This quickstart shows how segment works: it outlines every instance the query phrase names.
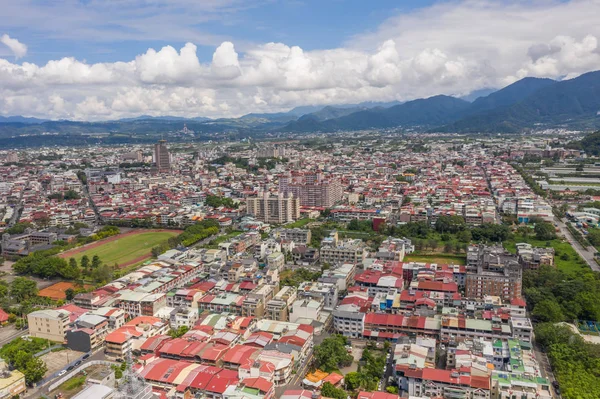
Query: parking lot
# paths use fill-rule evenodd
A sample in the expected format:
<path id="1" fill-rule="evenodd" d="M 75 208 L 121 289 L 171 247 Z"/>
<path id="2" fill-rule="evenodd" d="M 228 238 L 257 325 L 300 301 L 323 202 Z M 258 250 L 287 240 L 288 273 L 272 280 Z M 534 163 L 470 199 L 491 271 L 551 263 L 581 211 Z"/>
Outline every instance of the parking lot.
<path id="1" fill-rule="evenodd" d="M 47 376 L 51 375 L 56 372 L 64 369 L 65 366 L 77 359 L 83 356 L 85 353 L 68 349 L 55 352 L 50 352 L 39 357 L 45 362 L 48 368 L 46 375 Z"/>

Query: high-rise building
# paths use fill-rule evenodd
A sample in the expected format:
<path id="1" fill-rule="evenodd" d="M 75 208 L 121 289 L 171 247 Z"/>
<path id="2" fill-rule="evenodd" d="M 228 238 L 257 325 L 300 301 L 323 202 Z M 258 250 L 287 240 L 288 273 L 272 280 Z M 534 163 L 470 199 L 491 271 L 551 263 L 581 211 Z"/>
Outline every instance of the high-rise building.
<path id="1" fill-rule="evenodd" d="M 330 207 L 343 198 L 343 188 L 339 179 L 333 178 L 324 178 L 321 173 L 314 173 L 310 174 L 304 174 L 291 176 L 289 175 L 279 176 L 279 192 L 285 194 L 291 193 L 300 200 L 300 206 L 326 207 Z"/>
<path id="2" fill-rule="evenodd" d="M 291 222 L 300 218 L 300 206 L 299 199 L 292 194 L 285 195 L 281 193 L 273 195 L 267 192 L 263 193 L 259 192 L 257 197 L 247 198 L 247 213 L 254 216 L 258 219 L 268 223 L 275 223 L 279 224 L 284 223 Z"/>
<path id="3" fill-rule="evenodd" d="M 170 170 L 170 154 L 166 145 L 166 140 L 159 140 L 154 147 L 154 160 L 156 168 L 159 172 L 166 171 Z"/>
<path id="4" fill-rule="evenodd" d="M 508 252 L 500 245 L 495 246 L 477 245 L 473 245 L 468 248 L 466 271 L 467 270 L 465 285 L 465 296 L 468 298 L 482 298 L 486 296 L 498 296 L 504 301 L 509 301 L 516 298 L 521 298 L 522 276 L 522 266 L 519 262 L 517 256 Z"/>

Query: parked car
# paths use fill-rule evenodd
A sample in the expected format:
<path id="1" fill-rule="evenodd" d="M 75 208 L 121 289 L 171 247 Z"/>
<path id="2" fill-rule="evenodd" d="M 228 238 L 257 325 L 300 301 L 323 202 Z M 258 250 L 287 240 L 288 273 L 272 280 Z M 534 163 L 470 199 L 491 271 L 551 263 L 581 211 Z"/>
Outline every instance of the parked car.
<path id="1" fill-rule="evenodd" d="M 74 366 L 78 366 L 83 362 L 80 360 L 78 361 L 74 364 Z"/>
<path id="2" fill-rule="evenodd" d="M 59 377 L 67 373 L 67 370 L 61 370 L 58 374 Z"/>
<path id="3" fill-rule="evenodd" d="M 67 370 L 68 371 L 70 371 L 74 369 L 74 365 L 72 365 L 68 367 Z"/>
<path id="4" fill-rule="evenodd" d="M 83 359 L 86 359 L 90 357 L 90 354 L 85 354 L 83 357 Z"/>

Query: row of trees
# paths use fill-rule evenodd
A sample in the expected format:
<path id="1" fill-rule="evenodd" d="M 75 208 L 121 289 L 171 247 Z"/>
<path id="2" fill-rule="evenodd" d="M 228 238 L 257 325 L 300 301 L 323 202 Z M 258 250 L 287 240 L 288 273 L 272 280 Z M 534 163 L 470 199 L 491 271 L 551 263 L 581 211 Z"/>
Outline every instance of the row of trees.
<path id="1" fill-rule="evenodd" d="M 220 226 L 217 220 L 207 219 L 185 228 L 184 232 L 177 236 L 171 237 L 158 245 L 152 248 L 152 255 L 156 257 L 168 250 L 175 248 L 181 245 L 186 246 L 186 247 L 194 244 L 197 242 L 214 235 L 218 234 Z"/>

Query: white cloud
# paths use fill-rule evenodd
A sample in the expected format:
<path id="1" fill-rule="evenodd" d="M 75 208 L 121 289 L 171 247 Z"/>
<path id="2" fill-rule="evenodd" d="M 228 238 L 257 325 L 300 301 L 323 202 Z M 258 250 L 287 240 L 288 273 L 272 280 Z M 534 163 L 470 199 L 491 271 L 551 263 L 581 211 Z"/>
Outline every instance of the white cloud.
<path id="1" fill-rule="evenodd" d="M 573 0 L 569 2 L 502 2 L 490 0 L 466 0 L 439 4 L 406 14 L 393 16 L 372 32 L 353 37 L 341 48 L 309 51 L 282 43 L 244 44 L 239 51 L 237 43 L 220 39 L 210 62 L 201 62 L 196 53 L 196 45 L 189 42 L 178 50 L 171 46 L 148 50 L 132 59 L 119 62 L 93 64 L 70 57 L 50 61 L 43 65 L 24 62 L 20 64 L 0 58 L 0 113 L 59 118 L 108 119 L 142 114 L 216 117 L 285 110 L 297 105 L 353 103 L 364 101 L 407 100 L 439 94 L 461 95 L 483 87 L 499 87 L 526 76 L 570 78 L 591 70 L 600 69 L 600 26 L 595 19 L 600 13 L 600 0 Z M 223 13 L 220 1 L 203 3 L 209 13 Z M 236 8 L 240 3 L 232 0 L 227 6 Z M 97 12 L 106 11 L 99 1 Z M 119 18 L 127 13 L 113 10 Z"/>
<path id="2" fill-rule="evenodd" d="M 3 34 L 0 38 L 0 42 L 7 46 L 12 52 L 17 59 L 24 57 L 27 53 L 27 46 L 16 39 L 11 37 L 7 34 Z"/>

